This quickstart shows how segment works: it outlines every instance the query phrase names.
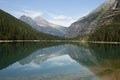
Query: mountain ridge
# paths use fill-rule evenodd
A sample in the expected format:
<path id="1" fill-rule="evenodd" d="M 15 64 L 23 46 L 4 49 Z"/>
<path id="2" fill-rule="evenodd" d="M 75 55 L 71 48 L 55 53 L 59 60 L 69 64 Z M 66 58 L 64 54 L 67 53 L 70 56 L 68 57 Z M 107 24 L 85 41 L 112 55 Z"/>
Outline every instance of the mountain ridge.
<path id="1" fill-rule="evenodd" d="M 39 30 L 36 30 L 29 25 L 23 22 L 10 14 L 0 9 L 0 40 L 49 40 L 53 39 L 51 40 L 56 39 L 60 39 L 60 37 L 55 36 L 46 34 L 38 31 Z"/>
<path id="2" fill-rule="evenodd" d="M 99 19 L 97 25 L 95 29 L 93 29 L 89 35 L 89 36 L 88 40 L 91 41 L 98 41 L 113 42 L 120 42 L 120 22 L 119 24 L 120 20 L 120 0 L 116 0 L 112 7 Z"/>
<path id="3" fill-rule="evenodd" d="M 30 25 L 35 29 L 41 32 L 54 35 L 58 36 L 63 37 L 67 30 L 67 29 L 68 28 L 61 26 L 51 23 L 40 17 L 37 17 L 33 19 L 30 17 L 24 15 L 20 17 L 20 20 Z"/>
<path id="4" fill-rule="evenodd" d="M 91 32 L 91 30 L 95 28 L 97 24 L 96 24 L 98 19 L 108 10 L 109 10 L 110 6 L 111 7 L 115 0 L 109 0 L 107 1 L 99 6 L 99 7 L 94 10 L 86 16 L 82 18 L 81 18 L 75 22 L 71 24 L 71 25 L 65 35 L 66 38 L 73 38 L 79 36 L 83 36 Z"/>

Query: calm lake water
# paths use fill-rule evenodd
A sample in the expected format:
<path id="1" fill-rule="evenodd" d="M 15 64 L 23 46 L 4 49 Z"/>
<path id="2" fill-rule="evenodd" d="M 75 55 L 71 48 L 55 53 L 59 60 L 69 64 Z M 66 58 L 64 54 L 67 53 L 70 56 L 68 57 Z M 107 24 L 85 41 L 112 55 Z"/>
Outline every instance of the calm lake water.
<path id="1" fill-rule="evenodd" d="M 0 43 L 0 80 L 120 80 L 120 45 L 104 44 L 74 44 L 56 43 Z"/>

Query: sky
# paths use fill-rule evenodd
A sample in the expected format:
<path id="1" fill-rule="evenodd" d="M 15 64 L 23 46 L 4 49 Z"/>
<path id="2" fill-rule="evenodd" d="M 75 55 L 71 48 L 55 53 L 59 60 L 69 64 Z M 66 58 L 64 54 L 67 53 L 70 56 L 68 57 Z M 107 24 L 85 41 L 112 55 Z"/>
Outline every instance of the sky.
<path id="1" fill-rule="evenodd" d="M 34 18 L 40 16 L 50 22 L 56 24 L 68 27 L 72 23 L 84 16 L 86 15 L 99 6 L 104 2 L 107 0 L 0 0 L 0 9 L 1 9 L 9 13 L 18 18 L 23 15 L 24 15 Z"/>

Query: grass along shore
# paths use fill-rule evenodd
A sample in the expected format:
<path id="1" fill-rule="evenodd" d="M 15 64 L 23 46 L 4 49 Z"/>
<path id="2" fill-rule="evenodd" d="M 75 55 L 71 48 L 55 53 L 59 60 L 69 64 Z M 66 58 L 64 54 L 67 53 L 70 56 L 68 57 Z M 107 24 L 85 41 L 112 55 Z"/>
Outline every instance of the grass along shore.
<path id="1" fill-rule="evenodd" d="M 0 43 L 9 42 L 71 42 L 84 43 L 90 43 L 103 44 L 120 44 L 120 42 L 112 42 L 98 41 L 91 41 L 77 40 L 0 40 Z"/>
<path id="2" fill-rule="evenodd" d="M 112 42 L 100 41 L 84 41 L 90 43 L 103 44 L 120 44 L 120 42 Z"/>
<path id="3" fill-rule="evenodd" d="M 9 42 L 81 42 L 78 40 L 0 40 L 0 43 Z"/>

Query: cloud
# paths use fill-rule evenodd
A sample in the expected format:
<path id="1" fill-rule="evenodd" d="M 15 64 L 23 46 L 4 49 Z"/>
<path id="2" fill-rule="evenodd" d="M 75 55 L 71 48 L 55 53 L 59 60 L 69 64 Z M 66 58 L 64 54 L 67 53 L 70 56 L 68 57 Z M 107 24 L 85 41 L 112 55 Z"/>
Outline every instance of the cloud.
<path id="1" fill-rule="evenodd" d="M 47 60 L 46 62 L 50 64 L 49 65 L 48 68 L 59 67 L 63 66 L 72 65 L 73 63 L 77 63 L 67 55 L 61 55 L 63 56 L 54 57 Z"/>
<path id="2" fill-rule="evenodd" d="M 51 16 L 51 19 L 48 20 L 49 22 L 63 26 L 68 27 L 74 22 L 78 20 L 78 19 L 82 19 L 83 17 L 88 15 L 90 12 L 87 12 L 82 15 L 78 17 L 76 15 L 76 19 L 74 16 L 74 18 L 69 16 L 64 15 L 60 15 L 52 14 L 50 12 L 49 16 Z"/>
<path id="3" fill-rule="evenodd" d="M 23 15 L 26 15 L 32 18 L 39 17 L 37 16 L 42 16 L 44 14 L 42 12 L 38 11 L 31 10 L 27 9 L 23 9 L 21 10 L 13 11 L 12 14 L 17 17 L 19 17 Z"/>
<path id="4" fill-rule="evenodd" d="M 64 15 L 57 15 L 59 16 L 54 16 L 54 19 L 59 20 L 67 19 L 71 19 L 72 18 Z"/>
<path id="5" fill-rule="evenodd" d="M 42 16 L 44 14 L 41 12 L 30 10 L 25 10 L 24 8 L 23 13 L 29 16 L 34 18 L 35 17 Z"/>
<path id="6" fill-rule="evenodd" d="M 64 19 L 69 20 L 73 18 L 62 14 L 56 14 L 47 12 L 47 15 L 51 17 L 56 20 L 66 20 Z"/>
<path id="7" fill-rule="evenodd" d="M 47 19 L 49 22 L 63 26 L 68 27 L 74 22 L 77 20 L 72 18 L 72 17 L 61 14 L 57 14 L 51 13 L 48 12 L 47 14 L 49 17 L 49 19 Z"/>
<path id="8" fill-rule="evenodd" d="M 77 20 L 48 20 L 49 22 L 63 26 L 68 27 L 74 22 Z"/>
<path id="9" fill-rule="evenodd" d="M 37 11 L 30 9 L 21 9 L 23 10 L 18 10 L 10 12 L 13 13 L 11 14 L 18 18 L 23 15 L 26 15 L 32 18 L 34 18 L 40 16 L 47 20 L 48 21 L 55 24 L 63 26 L 68 27 L 74 22 L 78 19 L 72 18 L 72 17 L 61 14 L 57 14 L 46 12 Z"/>

